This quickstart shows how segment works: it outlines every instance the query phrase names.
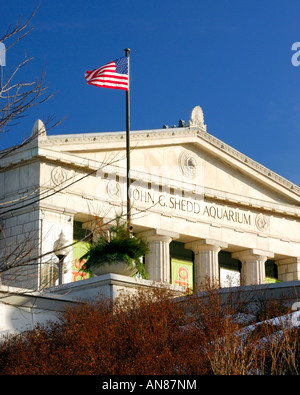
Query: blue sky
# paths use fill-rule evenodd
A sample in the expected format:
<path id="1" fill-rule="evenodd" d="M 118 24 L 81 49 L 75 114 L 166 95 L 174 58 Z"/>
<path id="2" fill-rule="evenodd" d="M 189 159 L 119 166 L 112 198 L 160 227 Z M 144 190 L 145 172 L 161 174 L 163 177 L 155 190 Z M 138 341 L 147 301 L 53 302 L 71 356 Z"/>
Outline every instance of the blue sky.
<path id="1" fill-rule="evenodd" d="M 300 67 L 294 67 L 290 59 L 294 53 L 291 49 L 293 42 L 300 42 L 300 0 L 109 0 L 42 0 L 39 11 L 32 21 L 33 32 L 6 54 L 6 70 L 14 67 L 23 58 L 25 51 L 34 60 L 19 73 L 21 78 L 34 79 L 39 76 L 44 63 L 49 92 L 58 92 L 50 101 L 33 109 L 6 133 L 0 136 L 0 147 L 4 148 L 20 141 L 31 133 L 32 126 L 37 118 L 45 119 L 54 113 L 57 120 L 67 116 L 66 120 L 48 134 L 117 131 L 125 129 L 125 92 L 94 87 L 85 83 L 84 72 L 101 66 L 107 62 L 124 55 L 123 48 L 131 48 L 131 130 L 159 129 L 164 125 L 177 125 L 180 119 L 187 121 L 194 106 L 200 105 L 203 109 L 208 132 L 296 184 L 300 185 Z M 1 3 L 0 16 L 0 36 L 21 17 L 22 22 L 29 16 L 40 2 L 33 0 L 13 0 Z"/>

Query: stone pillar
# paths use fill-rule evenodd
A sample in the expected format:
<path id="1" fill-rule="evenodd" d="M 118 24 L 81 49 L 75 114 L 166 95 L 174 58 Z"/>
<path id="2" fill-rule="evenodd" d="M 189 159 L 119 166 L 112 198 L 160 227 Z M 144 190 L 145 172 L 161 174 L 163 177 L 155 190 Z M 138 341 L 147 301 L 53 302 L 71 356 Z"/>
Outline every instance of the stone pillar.
<path id="1" fill-rule="evenodd" d="M 146 270 L 149 276 L 149 280 L 157 282 L 170 283 L 171 279 L 170 272 L 170 258 L 169 245 L 173 238 L 179 238 L 179 234 L 174 232 L 169 232 L 161 230 L 155 229 L 148 232 L 144 232 L 140 234 L 143 238 L 149 245 L 149 253 L 145 257 L 145 262 Z"/>
<path id="2" fill-rule="evenodd" d="M 232 258 L 240 260 L 242 264 L 241 277 L 241 285 L 256 285 L 265 283 L 265 263 L 268 258 L 273 258 L 274 254 L 269 252 L 255 249 L 249 249 L 241 251 L 232 253 Z"/>
<path id="3" fill-rule="evenodd" d="M 281 281 L 291 281 L 300 280 L 300 257 L 288 257 L 290 258 L 285 258 L 274 262 L 277 264 L 278 270 L 278 279 Z"/>
<path id="4" fill-rule="evenodd" d="M 219 269 L 218 254 L 221 248 L 227 248 L 227 244 L 222 242 L 210 239 L 202 239 L 196 241 L 185 244 L 185 248 L 190 249 L 194 252 L 195 256 L 194 261 L 194 281 L 195 289 L 205 288 L 206 285 L 210 286 L 215 285 L 219 286 Z"/>

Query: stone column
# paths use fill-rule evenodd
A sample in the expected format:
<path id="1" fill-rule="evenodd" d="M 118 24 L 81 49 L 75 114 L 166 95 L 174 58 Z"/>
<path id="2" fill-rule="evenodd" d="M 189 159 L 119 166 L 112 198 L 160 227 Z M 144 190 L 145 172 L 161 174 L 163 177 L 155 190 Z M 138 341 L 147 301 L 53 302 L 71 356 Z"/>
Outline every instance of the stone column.
<path id="1" fill-rule="evenodd" d="M 149 253 L 145 257 L 145 262 L 146 270 L 149 276 L 149 280 L 157 282 L 170 283 L 171 279 L 170 272 L 170 258 L 169 245 L 173 238 L 179 238 L 179 234 L 174 232 L 169 232 L 161 230 L 155 229 L 148 232 L 144 232 L 140 234 L 143 238 L 149 245 Z"/>
<path id="2" fill-rule="evenodd" d="M 256 285 L 265 283 L 265 263 L 268 258 L 273 258 L 274 254 L 269 252 L 255 249 L 249 249 L 241 251 L 232 253 L 232 258 L 240 260 L 242 264 L 241 277 L 241 285 Z"/>
<path id="3" fill-rule="evenodd" d="M 279 260 L 275 261 L 276 264 L 278 268 L 278 279 L 282 281 L 291 281 L 300 280 L 300 257 L 289 257 Z"/>
<path id="4" fill-rule="evenodd" d="M 194 279 L 195 289 L 205 288 L 206 285 L 210 286 L 215 285 L 219 286 L 219 269 L 218 254 L 221 248 L 227 248 L 227 244 L 222 242 L 210 239 L 202 239 L 196 241 L 185 244 L 185 248 L 190 249 L 194 252 L 195 256 L 194 261 Z"/>

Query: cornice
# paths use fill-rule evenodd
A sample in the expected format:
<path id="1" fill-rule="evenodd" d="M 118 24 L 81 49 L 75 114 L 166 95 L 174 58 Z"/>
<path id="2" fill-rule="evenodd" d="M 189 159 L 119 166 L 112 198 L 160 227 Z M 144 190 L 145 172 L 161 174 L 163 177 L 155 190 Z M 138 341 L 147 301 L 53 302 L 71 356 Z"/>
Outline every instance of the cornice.
<path id="1" fill-rule="evenodd" d="M 78 148 L 82 149 L 82 143 L 90 144 L 94 144 L 98 142 L 105 143 L 110 143 L 121 142 L 125 148 L 126 140 L 125 132 L 121 131 L 117 132 L 110 132 L 94 133 L 78 134 L 50 135 L 45 139 L 40 142 L 40 146 L 47 147 L 55 145 L 64 145 L 64 150 L 68 151 L 69 147 L 75 144 L 81 144 Z M 152 141 L 157 139 L 162 140 L 167 140 L 168 144 L 172 145 L 172 140 L 169 138 L 180 137 L 197 137 L 198 128 L 173 128 L 169 129 L 130 131 L 130 141 L 138 141 L 145 140 L 145 142 Z"/>

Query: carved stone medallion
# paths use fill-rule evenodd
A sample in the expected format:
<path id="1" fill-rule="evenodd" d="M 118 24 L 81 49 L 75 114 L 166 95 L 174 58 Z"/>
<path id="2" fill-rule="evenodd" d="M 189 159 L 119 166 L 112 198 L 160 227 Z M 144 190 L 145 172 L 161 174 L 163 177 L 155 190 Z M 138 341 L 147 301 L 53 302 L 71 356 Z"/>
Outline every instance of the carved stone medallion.
<path id="1" fill-rule="evenodd" d="M 196 155 L 188 151 L 183 151 L 180 155 L 178 160 L 179 164 L 179 166 L 183 174 L 188 177 L 191 178 L 195 176 L 198 164 L 198 161 Z"/>
<path id="2" fill-rule="evenodd" d="M 110 197 L 110 198 L 114 200 L 119 198 L 120 196 L 120 188 L 119 183 L 115 180 L 110 180 L 107 185 L 106 190 L 107 188 L 107 192 Z"/>
<path id="3" fill-rule="evenodd" d="M 261 213 L 257 215 L 255 221 L 257 229 L 261 231 L 266 231 L 269 225 L 269 222 L 267 217 Z"/>
<path id="4" fill-rule="evenodd" d="M 51 173 L 51 177 L 52 181 L 56 186 L 60 185 L 66 181 L 67 179 L 67 174 L 65 170 L 59 166 L 59 167 L 54 168 Z"/>

